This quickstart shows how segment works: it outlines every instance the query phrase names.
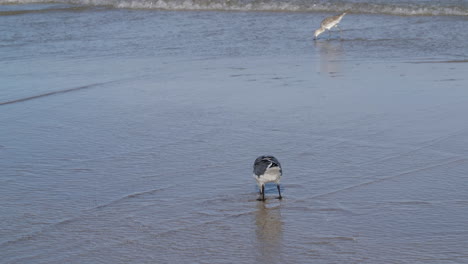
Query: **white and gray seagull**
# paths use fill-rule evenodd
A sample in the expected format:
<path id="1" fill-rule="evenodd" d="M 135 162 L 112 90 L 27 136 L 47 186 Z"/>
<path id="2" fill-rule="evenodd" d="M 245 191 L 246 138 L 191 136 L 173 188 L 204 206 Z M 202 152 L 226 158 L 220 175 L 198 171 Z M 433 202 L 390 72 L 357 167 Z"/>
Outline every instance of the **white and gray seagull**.
<path id="1" fill-rule="evenodd" d="M 260 156 L 255 160 L 253 168 L 254 177 L 256 180 L 259 187 L 261 196 L 257 200 L 261 201 L 265 201 L 265 184 L 269 182 L 276 182 L 277 188 L 279 195 L 278 199 L 282 199 L 280 188 L 280 179 L 282 175 L 282 170 L 281 166 L 279 162 L 275 157 L 271 156 Z"/>
<path id="2" fill-rule="evenodd" d="M 314 34 L 314 40 L 322 33 L 327 30 L 329 30 L 329 34 L 330 34 L 330 30 L 334 27 L 337 27 L 340 31 L 340 35 L 341 33 L 341 28 L 338 27 L 338 24 L 346 14 L 346 12 L 342 13 L 342 14 L 325 18 L 321 23 L 320 28 L 315 31 Z"/>

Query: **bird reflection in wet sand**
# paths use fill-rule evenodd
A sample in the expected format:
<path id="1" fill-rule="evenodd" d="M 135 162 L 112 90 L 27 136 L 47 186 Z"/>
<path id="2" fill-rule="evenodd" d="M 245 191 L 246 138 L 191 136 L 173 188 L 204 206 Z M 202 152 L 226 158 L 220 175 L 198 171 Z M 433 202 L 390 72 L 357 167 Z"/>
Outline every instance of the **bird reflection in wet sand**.
<path id="1" fill-rule="evenodd" d="M 268 208 L 266 203 L 257 203 L 257 210 L 255 213 L 256 235 L 256 251 L 258 252 L 257 259 L 257 263 L 283 263 L 281 252 L 282 252 L 282 243 L 283 223 L 281 217 L 281 210 L 280 206 L 276 206 Z"/>
<path id="2" fill-rule="evenodd" d="M 336 77 L 342 72 L 341 67 L 341 61 L 344 54 L 344 48 L 342 42 L 337 42 L 319 41 L 314 43 L 314 45 L 317 49 L 319 53 L 320 57 L 320 72 L 330 74 L 331 77 Z"/>

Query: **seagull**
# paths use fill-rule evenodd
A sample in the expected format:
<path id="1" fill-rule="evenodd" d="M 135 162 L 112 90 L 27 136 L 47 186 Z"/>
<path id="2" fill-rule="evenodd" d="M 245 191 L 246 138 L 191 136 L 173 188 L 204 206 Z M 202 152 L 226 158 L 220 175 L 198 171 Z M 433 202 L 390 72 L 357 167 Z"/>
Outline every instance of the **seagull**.
<path id="1" fill-rule="evenodd" d="M 254 175 L 253 176 L 256 180 L 260 190 L 261 198 L 256 199 L 260 201 L 265 201 L 265 183 L 272 182 L 276 182 L 277 188 L 279 195 L 278 199 L 282 199 L 279 182 L 282 175 L 282 170 L 281 166 L 279 162 L 275 157 L 271 156 L 261 156 L 256 159 L 254 163 L 253 170 Z"/>
<path id="2" fill-rule="evenodd" d="M 315 31 L 314 36 L 314 40 L 316 40 L 319 35 L 327 30 L 331 30 L 333 27 L 337 27 L 339 29 L 341 34 L 341 28 L 338 27 L 338 24 L 341 20 L 346 14 L 346 12 L 342 13 L 342 14 L 325 18 L 321 23 L 320 28 Z"/>

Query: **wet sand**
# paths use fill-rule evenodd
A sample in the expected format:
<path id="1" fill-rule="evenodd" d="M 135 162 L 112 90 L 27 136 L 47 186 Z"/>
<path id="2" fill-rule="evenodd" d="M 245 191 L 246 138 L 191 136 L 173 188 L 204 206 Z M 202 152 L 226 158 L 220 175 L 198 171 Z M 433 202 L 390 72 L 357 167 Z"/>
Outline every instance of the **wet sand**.
<path id="1" fill-rule="evenodd" d="M 327 51 L 316 61 L 306 58 L 292 60 L 288 57 L 197 60 L 169 63 L 164 66 L 168 73 L 178 72 L 176 77 L 146 76 L 38 98 L 2 106 L 2 131 L 1 164 L 3 169 L 2 184 L 3 203 L 2 258 L 6 263 L 150 263 L 231 263 L 308 263 L 461 263 L 468 257 L 463 254 L 468 238 L 466 221 L 468 173 L 468 124 L 464 121 L 467 110 L 466 63 L 407 63 L 357 62 L 329 59 Z M 284 166 L 283 201 L 275 199 L 275 186 L 268 186 L 266 203 L 256 201 L 257 192 L 251 169 L 254 158 L 262 154 L 274 154 Z M 153 67 L 148 59 L 146 66 Z"/>
<path id="2" fill-rule="evenodd" d="M 174 12 L 102 9 L 90 9 L 74 11 L 31 12 L 23 15 L 4 15 L 9 42 L 0 47 L 0 216 L 0 263 L 199 263 L 466 263 L 468 193 L 468 124 L 465 119 L 468 108 L 466 48 L 466 20 L 458 17 L 410 17 L 353 14 L 343 20 L 343 39 L 334 34 L 329 38 L 312 42 L 312 25 L 317 25 L 326 14 L 307 13 Z M 266 202 L 257 201 L 258 190 L 252 175 L 252 166 L 256 157 L 264 154 L 276 155 L 283 167 L 282 190 L 283 200 L 276 200 L 276 186 L 267 186 Z M 441 36 L 435 28 L 446 28 L 450 24 L 454 29 Z M 407 30 L 399 30 L 408 23 L 413 25 Z"/>

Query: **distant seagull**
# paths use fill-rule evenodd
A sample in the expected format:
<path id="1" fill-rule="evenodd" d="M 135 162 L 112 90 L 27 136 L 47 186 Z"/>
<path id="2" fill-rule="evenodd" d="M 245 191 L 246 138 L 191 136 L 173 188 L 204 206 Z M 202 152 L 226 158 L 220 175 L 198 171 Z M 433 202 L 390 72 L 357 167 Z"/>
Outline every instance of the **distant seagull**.
<path id="1" fill-rule="evenodd" d="M 260 190 L 261 198 L 256 199 L 260 201 L 265 201 L 265 184 L 269 182 L 274 182 L 277 184 L 277 188 L 279 195 L 278 199 L 282 199 L 279 182 L 282 175 L 282 170 L 281 166 L 279 162 L 275 157 L 271 156 L 260 156 L 255 160 L 253 169 L 254 175 L 253 175 L 256 180 Z"/>
<path id="2" fill-rule="evenodd" d="M 334 27 L 336 27 L 339 29 L 341 34 L 341 28 L 338 27 L 338 24 L 346 14 L 346 12 L 342 13 L 342 14 L 325 18 L 321 23 L 320 28 L 315 31 L 314 36 L 314 40 L 322 33 L 327 30 L 330 30 Z M 329 32 L 330 35 L 330 31 Z"/>

